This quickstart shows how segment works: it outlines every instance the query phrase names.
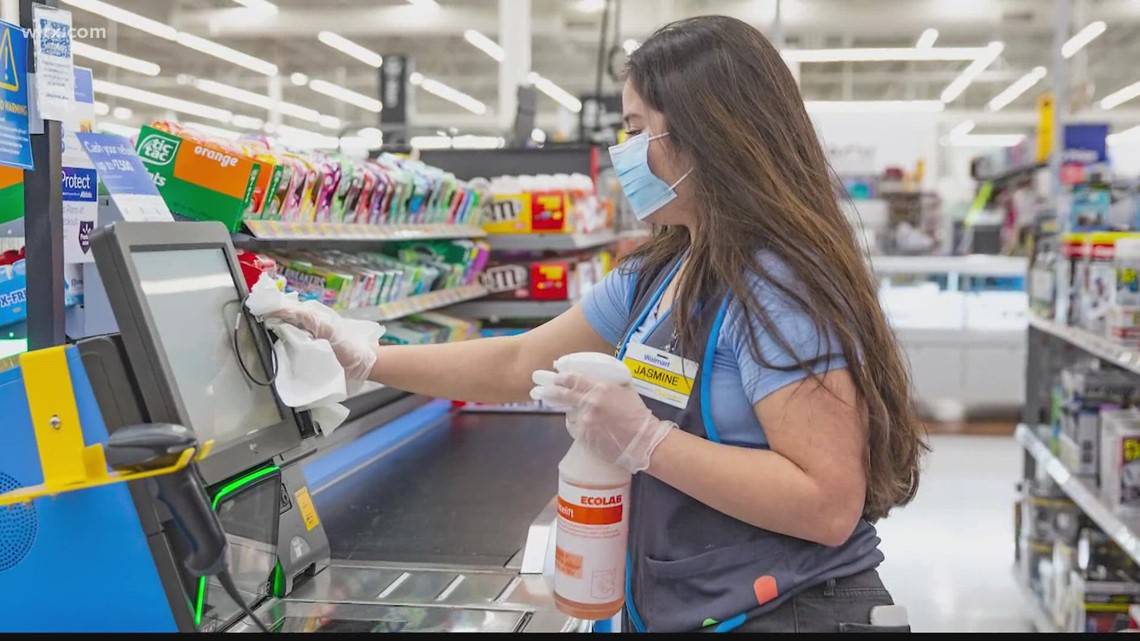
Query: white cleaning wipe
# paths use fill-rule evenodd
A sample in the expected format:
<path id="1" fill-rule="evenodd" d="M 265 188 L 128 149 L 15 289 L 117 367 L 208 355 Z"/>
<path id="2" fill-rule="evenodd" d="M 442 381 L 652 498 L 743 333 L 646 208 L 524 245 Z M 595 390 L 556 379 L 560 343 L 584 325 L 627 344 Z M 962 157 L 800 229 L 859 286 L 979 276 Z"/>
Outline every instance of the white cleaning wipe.
<path id="1" fill-rule="evenodd" d="M 371 343 L 377 343 L 385 330 L 377 323 L 341 319 L 334 311 L 315 301 L 300 302 L 296 293 L 283 294 L 272 277 L 263 274 L 252 289 L 245 305 L 253 315 L 265 319 L 265 324 L 279 339 L 274 345 L 278 370 L 275 385 L 279 398 L 285 405 L 304 411 L 311 411 L 314 420 L 326 435 L 330 434 L 347 419 L 349 412 L 341 403 L 361 388 L 363 381 L 348 381 L 332 347 L 327 340 L 313 338 L 307 331 L 268 316 L 283 309 L 303 306 L 316 312 L 333 316 L 346 333 L 358 335 Z"/>

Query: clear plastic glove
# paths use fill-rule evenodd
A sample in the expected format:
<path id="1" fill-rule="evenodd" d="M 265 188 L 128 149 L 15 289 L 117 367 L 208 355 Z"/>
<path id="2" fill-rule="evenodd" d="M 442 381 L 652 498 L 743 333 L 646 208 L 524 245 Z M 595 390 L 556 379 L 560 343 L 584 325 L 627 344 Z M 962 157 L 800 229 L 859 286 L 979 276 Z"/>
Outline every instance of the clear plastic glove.
<path id="1" fill-rule="evenodd" d="M 577 374 L 554 374 L 550 372 L 536 372 L 534 378 L 537 385 L 531 392 L 532 398 L 566 411 L 567 428 L 573 438 L 593 454 L 633 473 L 648 469 L 653 452 L 676 425 L 671 422 L 657 419 L 646 406 L 637 391 L 628 385 L 599 384 Z"/>
<path id="2" fill-rule="evenodd" d="M 368 380 L 377 359 L 376 345 L 364 339 L 360 332 L 348 331 L 348 324 L 361 321 L 350 321 L 343 318 L 335 311 L 319 303 L 310 301 L 300 306 L 287 307 L 267 313 L 264 318 L 279 320 L 309 332 L 315 339 L 328 341 L 345 371 L 347 380 L 362 381 Z"/>

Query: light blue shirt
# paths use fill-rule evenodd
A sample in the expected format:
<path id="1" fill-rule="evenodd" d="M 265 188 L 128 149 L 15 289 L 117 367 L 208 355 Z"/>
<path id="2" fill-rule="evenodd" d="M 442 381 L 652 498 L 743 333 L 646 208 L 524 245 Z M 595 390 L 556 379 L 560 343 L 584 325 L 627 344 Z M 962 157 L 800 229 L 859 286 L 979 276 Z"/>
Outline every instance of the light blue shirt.
<path id="1" fill-rule="evenodd" d="M 754 360 L 740 302 L 732 300 L 715 349 L 712 368 L 710 405 L 716 427 L 724 444 L 758 448 L 768 448 L 768 441 L 753 409 L 756 403 L 782 388 L 805 379 L 808 375 L 801 367 L 786 371 L 763 366 Z M 808 360 L 831 354 L 812 367 L 817 374 L 846 367 L 840 343 L 834 336 L 821 336 L 810 316 L 768 282 L 757 277 L 753 279 L 752 292 L 780 330 L 793 352 L 784 351 L 772 336 L 764 331 L 758 319 L 753 320 L 761 352 L 767 361 L 778 366 L 793 366 L 797 359 Z M 583 311 L 592 328 L 611 345 L 618 345 L 633 312 L 630 307 L 635 274 L 624 266 L 613 271 L 583 298 Z M 790 271 L 775 254 L 762 253 L 760 259 L 774 277 L 784 283 L 794 281 Z M 643 325 L 633 334 L 632 342 L 643 342 L 657 323 L 657 315 L 651 312 Z"/>

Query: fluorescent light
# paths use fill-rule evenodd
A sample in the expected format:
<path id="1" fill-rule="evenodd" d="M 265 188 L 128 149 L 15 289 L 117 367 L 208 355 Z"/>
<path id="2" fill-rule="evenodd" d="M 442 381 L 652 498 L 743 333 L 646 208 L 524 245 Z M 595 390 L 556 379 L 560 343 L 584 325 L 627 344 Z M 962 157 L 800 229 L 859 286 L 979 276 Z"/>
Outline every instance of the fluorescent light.
<path id="1" fill-rule="evenodd" d="M 471 29 L 467 29 L 464 33 L 465 40 L 472 45 L 498 62 L 503 62 L 506 56 L 505 51 L 498 43 L 478 31 Z"/>
<path id="2" fill-rule="evenodd" d="M 275 134 L 282 145 L 310 149 L 337 149 L 340 143 L 339 138 L 324 135 L 309 130 L 301 129 L 285 125 L 281 125 L 275 128 Z"/>
<path id="3" fill-rule="evenodd" d="M 1111 145 L 1129 145 L 1140 144 L 1140 125 L 1117 133 L 1111 134 L 1105 140 Z"/>
<path id="4" fill-rule="evenodd" d="M 952 102 L 958 98 L 972 82 L 986 70 L 1001 54 L 1004 49 L 1004 44 L 1000 42 L 992 42 L 985 49 L 957 78 L 948 85 L 941 95 L 941 100 L 946 103 Z"/>
<path id="5" fill-rule="evenodd" d="M 407 0 L 407 2 L 415 8 L 433 11 L 437 11 L 441 8 L 436 0 Z"/>
<path id="6" fill-rule="evenodd" d="M 256 130 L 262 130 L 265 125 L 265 121 L 260 118 L 253 117 L 242 115 L 234 115 L 231 124 L 236 127 L 245 129 Z"/>
<path id="7" fill-rule="evenodd" d="M 108 115 L 111 111 L 110 107 L 107 103 L 99 101 L 94 101 L 93 105 L 94 113 L 100 116 L 104 116 Z"/>
<path id="8" fill-rule="evenodd" d="M 330 115 L 321 115 L 318 121 L 319 126 L 329 129 L 338 130 L 342 127 L 342 123 L 341 119 Z"/>
<path id="9" fill-rule="evenodd" d="M 179 32 L 175 40 L 184 46 L 235 64 L 267 76 L 275 76 L 278 72 L 277 65 L 206 39 L 184 32 Z"/>
<path id="10" fill-rule="evenodd" d="M 1112 109 L 1139 96 L 1140 96 L 1140 82 L 1136 82 L 1107 96 L 1101 100 L 1100 105 L 1104 110 Z"/>
<path id="11" fill-rule="evenodd" d="M 480 101 L 469 95 L 440 82 L 418 74 L 417 82 L 412 82 L 425 91 L 458 105 L 477 115 L 484 115 L 487 111 L 486 105 Z"/>
<path id="12" fill-rule="evenodd" d="M 142 60 L 90 45 L 77 39 L 72 41 L 72 51 L 75 56 L 92 60 L 149 76 L 157 76 L 161 71 L 160 65 L 151 62 Z"/>
<path id="13" fill-rule="evenodd" d="M 581 111 L 582 107 L 582 102 L 551 81 L 532 71 L 528 76 L 528 80 L 537 88 L 551 98 L 572 112 L 577 113 Z"/>
<path id="14" fill-rule="evenodd" d="M 227 123 L 231 122 L 233 115 L 230 111 L 158 94 L 98 79 L 94 79 L 93 84 L 94 92 L 115 97 L 212 120 Z"/>
<path id="15" fill-rule="evenodd" d="M 991 111 L 999 111 L 1031 88 L 1039 82 L 1045 77 L 1047 72 L 1045 67 L 1039 66 L 1017 80 L 996 96 L 988 103 L 987 108 Z"/>
<path id="16" fill-rule="evenodd" d="M 231 130 L 200 123 L 192 122 L 183 123 L 183 125 L 188 128 L 215 138 L 232 141 L 240 138 L 242 134 Z"/>
<path id="17" fill-rule="evenodd" d="M 141 128 L 116 123 L 110 122 L 108 123 L 102 123 L 97 126 L 97 130 L 122 136 L 128 138 L 135 138 L 139 133 Z"/>
<path id="18" fill-rule="evenodd" d="M 62 0 L 62 2 L 75 8 L 95 14 L 114 22 L 138 29 L 168 40 L 175 40 L 178 34 L 177 30 L 166 24 L 114 6 L 100 0 Z"/>
<path id="19" fill-rule="evenodd" d="M 383 63 L 383 59 L 381 55 L 373 51 L 335 33 L 328 31 L 321 31 L 318 35 L 318 40 L 322 43 L 362 62 L 379 69 Z"/>
<path id="20" fill-rule="evenodd" d="M 315 79 L 310 82 L 309 86 L 312 90 L 375 113 L 380 113 L 383 108 L 382 102 L 373 98 L 323 80 Z"/>
<path id="21" fill-rule="evenodd" d="M 119 106 L 113 109 L 112 113 L 113 117 L 119 120 L 128 120 L 133 117 L 134 113 L 129 107 Z"/>
<path id="22" fill-rule="evenodd" d="M 466 135 L 461 136 L 456 136 L 451 139 L 451 146 L 455 149 L 495 149 L 505 147 L 505 139 L 501 137 Z"/>
<path id="23" fill-rule="evenodd" d="M 214 95 L 259 107 L 268 110 L 278 110 L 281 114 L 293 117 L 313 123 L 319 122 L 321 115 L 315 110 L 295 104 L 277 100 L 265 95 L 206 79 L 194 79 L 193 84 L 197 89 Z"/>
<path id="24" fill-rule="evenodd" d="M 1063 44 L 1061 51 L 1063 56 L 1067 59 L 1072 57 L 1084 47 L 1097 37 L 1104 33 L 1106 29 L 1106 23 L 1102 21 L 1095 21 L 1084 28 Z"/>
<path id="25" fill-rule="evenodd" d="M 298 86 L 305 86 L 309 83 L 310 79 L 307 75 L 298 72 L 291 74 L 290 79 L 293 85 Z"/>
<path id="26" fill-rule="evenodd" d="M 410 143 L 411 147 L 419 149 L 447 149 L 451 147 L 451 138 L 444 136 L 416 136 L 411 138 Z"/>
<path id="27" fill-rule="evenodd" d="M 906 47 L 902 48 L 851 48 L 829 49 L 800 49 L 784 50 L 782 54 L 786 60 L 803 63 L 856 62 L 904 61 L 947 61 L 974 60 L 987 52 L 989 48 L 972 47 L 950 48 L 946 47 L 916 48 Z"/>
<path id="28" fill-rule="evenodd" d="M 531 140 L 540 145 L 544 144 L 547 140 L 547 136 L 546 132 L 538 128 L 532 130 L 531 136 Z"/>
<path id="29" fill-rule="evenodd" d="M 938 29 L 928 28 L 921 34 L 916 43 L 916 48 L 921 49 L 929 49 L 933 47 L 939 35 Z"/>
<path id="30" fill-rule="evenodd" d="M 632 54 L 640 47 L 640 43 L 634 39 L 628 39 L 624 41 L 622 46 L 627 56 Z"/>
<path id="31" fill-rule="evenodd" d="M 233 0 L 238 4 L 255 12 L 267 15 L 274 15 L 278 13 L 279 9 L 276 5 L 266 0 Z"/>
<path id="32" fill-rule="evenodd" d="M 964 136 L 973 131 L 976 125 L 974 121 L 970 120 L 967 120 L 954 127 L 949 133 L 949 137 L 952 138 Z"/>
<path id="33" fill-rule="evenodd" d="M 943 111 L 946 106 L 939 100 L 914 100 L 912 101 L 804 101 L 809 113 L 937 113 Z"/>
<path id="34" fill-rule="evenodd" d="M 413 72 L 409 77 L 409 83 L 414 86 L 418 86 L 423 82 L 424 78 L 423 74 L 419 72 Z"/>
<path id="35" fill-rule="evenodd" d="M 1022 134 L 970 134 L 956 137 L 951 137 L 946 141 L 950 146 L 961 147 L 987 148 L 1002 147 L 1012 147 L 1020 144 L 1026 137 Z"/>

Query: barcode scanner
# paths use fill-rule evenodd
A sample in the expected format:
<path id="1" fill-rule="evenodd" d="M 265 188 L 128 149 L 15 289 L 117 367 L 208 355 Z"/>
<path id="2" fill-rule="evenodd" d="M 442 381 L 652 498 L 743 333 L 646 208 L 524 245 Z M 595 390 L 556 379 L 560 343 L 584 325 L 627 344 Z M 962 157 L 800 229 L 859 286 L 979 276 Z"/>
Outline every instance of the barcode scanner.
<path id="1" fill-rule="evenodd" d="M 169 510 L 176 526 L 187 542 L 190 553 L 182 562 L 192 577 L 217 576 L 223 588 L 263 632 L 269 631 L 252 612 L 229 575 L 228 560 L 228 540 L 212 508 L 196 463 L 192 462 L 179 471 L 146 479 L 156 496 Z M 197 439 L 192 430 L 180 425 L 163 423 L 130 426 L 118 430 L 109 437 L 105 450 L 108 463 L 116 471 L 142 472 L 173 466 L 187 449 L 199 447 Z"/>

